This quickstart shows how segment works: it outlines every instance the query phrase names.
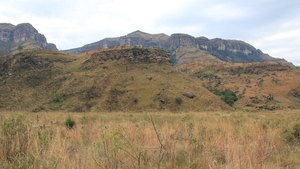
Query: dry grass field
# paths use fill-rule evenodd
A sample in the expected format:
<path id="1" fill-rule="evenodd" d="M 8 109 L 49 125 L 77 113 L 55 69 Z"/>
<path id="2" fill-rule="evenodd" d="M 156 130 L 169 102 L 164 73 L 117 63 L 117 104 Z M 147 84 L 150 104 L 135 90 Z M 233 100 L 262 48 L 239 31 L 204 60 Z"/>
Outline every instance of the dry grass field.
<path id="1" fill-rule="evenodd" d="M 256 113 L 234 112 L 200 112 L 178 113 L 161 112 L 135 113 L 68 113 L 60 112 L 42 113 L 0 112 L 0 143 L 0 168 L 68 168 L 77 169 L 99 168 L 110 169 L 114 168 L 143 169 L 153 168 L 172 169 L 186 168 L 205 169 L 214 168 L 243 169 L 274 169 L 278 168 L 295 169 L 300 168 L 300 112 L 296 110 L 283 111 L 263 112 Z"/>

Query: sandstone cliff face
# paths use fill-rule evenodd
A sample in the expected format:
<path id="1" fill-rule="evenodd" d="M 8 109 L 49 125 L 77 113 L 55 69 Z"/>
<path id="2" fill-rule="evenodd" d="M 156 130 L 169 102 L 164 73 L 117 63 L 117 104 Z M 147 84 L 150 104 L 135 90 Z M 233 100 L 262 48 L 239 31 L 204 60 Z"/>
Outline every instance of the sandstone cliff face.
<path id="1" fill-rule="evenodd" d="M 11 52 L 16 51 L 19 45 L 21 45 L 22 46 L 24 50 L 37 49 L 35 48 L 52 49 L 57 50 L 56 45 L 47 43 L 46 37 L 38 32 L 31 24 L 27 23 L 23 23 L 16 26 L 6 23 L 0 23 L 0 49 L 10 48 Z"/>
<path id="2" fill-rule="evenodd" d="M 189 63 L 196 61 L 235 62 L 259 62 L 268 61 L 279 62 L 288 65 L 292 65 L 292 64 L 282 59 L 277 59 L 267 55 L 263 53 L 259 50 L 249 44 L 242 41 L 234 40 L 226 40 L 218 38 L 214 39 L 209 39 L 205 37 L 200 37 L 196 38 L 192 36 L 185 34 L 173 34 L 170 36 L 163 34 L 150 34 L 139 31 L 134 32 L 129 34 L 128 35 L 116 38 L 109 38 L 90 44 L 75 49 L 65 50 L 65 52 L 73 53 L 78 54 L 101 48 L 108 48 L 112 46 L 117 46 L 125 44 L 130 46 L 134 46 L 153 47 L 165 49 L 171 53 L 171 60 L 173 65 L 178 66 L 182 64 Z M 185 61 L 181 61 L 182 58 Z"/>
<path id="3" fill-rule="evenodd" d="M 250 53 L 255 53 L 257 50 L 252 46 L 251 45 L 244 42 L 243 41 L 231 40 L 215 39 L 211 39 L 209 45 L 210 49 L 226 50 L 234 52 L 241 52 L 247 55 L 252 54 Z"/>
<path id="4" fill-rule="evenodd" d="M 11 40 L 12 38 L 11 30 L 14 28 L 14 25 L 6 23 L 2 23 L 4 24 L 0 24 L 0 41 L 7 42 Z"/>
<path id="5" fill-rule="evenodd" d="M 173 51 L 179 48 L 189 46 L 198 46 L 197 42 L 195 38 L 189 35 L 185 34 L 172 34 L 168 40 L 169 45 L 168 49 L 172 51 Z"/>

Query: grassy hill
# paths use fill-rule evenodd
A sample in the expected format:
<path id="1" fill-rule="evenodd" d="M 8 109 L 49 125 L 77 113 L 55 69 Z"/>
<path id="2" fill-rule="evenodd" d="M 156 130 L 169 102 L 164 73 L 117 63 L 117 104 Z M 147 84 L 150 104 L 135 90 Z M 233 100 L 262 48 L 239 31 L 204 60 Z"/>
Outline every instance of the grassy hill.
<path id="1" fill-rule="evenodd" d="M 235 102 L 234 107 L 251 111 L 262 110 L 289 109 L 300 108 L 299 102 L 300 100 L 300 73 L 299 69 L 295 69 L 279 63 L 270 62 L 254 63 L 230 63 L 196 62 L 194 63 L 186 64 L 178 67 L 178 70 L 185 72 L 191 77 L 198 80 L 201 83 L 208 87 L 219 90 L 229 89 L 234 92 L 235 92 L 239 99 Z"/>
<path id="2" fill-rule="evenodd" d="M 0 66 L 2 72 L 0 75 L 0 94 L 0 110 L 9 110 L 32 111 L 36 112 L 43 111 L 70 111 L 74 112 L 101 111 L 156 111 L 160 110 L 175 111 L 201 111 L 226 110 L 233 109 L 218 98 L 202 86 L 200 81 L 191 78 L 170 65 L 169 54 L 165 51 L 159 49 L 149 48 L 135 48 L 122 46 L 124 47 L 95 50 L 79 55 L 75 55 L 53 50 L 35 50 L 22 52 L 12 56 L 7 59 L 2 58 Z M 185 93 L 192 93 L 197 97 L 189 98 L 183 95 Z"/>

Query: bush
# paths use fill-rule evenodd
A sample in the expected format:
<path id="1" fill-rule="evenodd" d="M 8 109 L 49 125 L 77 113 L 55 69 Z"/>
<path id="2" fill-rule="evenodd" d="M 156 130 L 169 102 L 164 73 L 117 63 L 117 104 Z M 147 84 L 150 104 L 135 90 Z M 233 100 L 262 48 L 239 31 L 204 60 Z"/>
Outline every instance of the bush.
<path id="1" fill-rule="evenodd" d="M 204 84 L 203 83 L 203 87 L 207 88 L 209 91 L 216 95 L 220 97 L 222 101 L 223 101 L 227 104 L 231 106 L 235 103 L 234 102 L 238 100 L 238 98 L 234 92 L 228 89 L 224 90 L 225 91 L 221 90 L 218 90 L 210 86 L 210 85 L 208 86 Z"/>
<path id="2" fill-rule="evenodd" d="M 228 89 L 224 90 L 226 91 L 222 91 L 222 94 L 221 99 L 227 104 L 231 106 L 235 103 L 234 102 L 238 100 L 238 99 L 235 93 L 232 91 Z"/>
<path id="3" fill-rule="evenodd" d="M 295 124 L 293 128 L 294 132 L 292 133 L 293 135 L 296 139 L 300 139 L 300 123 L 296 123 L 298 124 Z"/>
<path id="4" fill-rule="evenodd" d="M 69 129 L 73 129 L 74 128 L 76 124 L 74 120 L 70 117 L 68 117 L 65 122 L 65 126 Z"/>
<path id="5" fill-rule="evenodd" d="M 175 100 L 177 104 L 181 104 L 183 101 L 181 97 L 176 97 Z"/>
<path id="6" fill-rule="evenodd" d="M 282 136 L 283 140 L 287 143 L 291 143 L 295 138 L 293 134 L 292 135 L 292 131 L 288 128 L 287 128 L 283 131 Z"/>

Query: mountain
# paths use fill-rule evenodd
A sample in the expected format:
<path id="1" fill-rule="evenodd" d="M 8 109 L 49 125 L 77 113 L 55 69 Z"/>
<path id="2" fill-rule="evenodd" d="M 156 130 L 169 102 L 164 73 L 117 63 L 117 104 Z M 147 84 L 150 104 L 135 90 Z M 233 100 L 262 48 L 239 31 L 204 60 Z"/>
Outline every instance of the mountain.
<path id="1" fill-rule="evenodd" d="M 125 36 L 114 38 L 108 38 L 89 44 L 85 45 L 82 47 L 66 50 L 64 51 L 69 53 L 78 54 L 101 48 L 108 48 L 114 46 L 118 46 L 122 45 L 150 47 L 161 48 L 166 50 L 171 53 L 171 61 L 174 66 L 179 66 L 183 64 L 191 63 L 197 61 L 226 62 L 235 62 L 239 63 L 248 62 L 262 62 L 269 61 L 282 63 L 288 65 L 293 66 L 293 64 L 288 62 L 283 59 L 274 58 L 266 54 L 247 43 L 237 40 L 226 40 L 218 38 L 213 39 L 209 39 L 205 37 L 195 37 L 185 34 L 173 34 L 169 36 L 165 34 L 150 34 L 143 32 L 139 31 L 135 31 Z"/>
<path id="2" fill-rule="evenodd" d="M 218 97 L 213 94 L 203 87 L 196 79 L 188 77 L 185 73 L 179 71 L 170 64 L 170 54 L 166 51 L 161 49 L 121 46 L 119 47 L 94 50 L 78 55 L 68 54 L 61 51 L 44 49 L 24 51 L 18 53 L 7 58 L 0 58 L 0 110 L 17 111 L 31 111 L 35 112 L 44 111 L 92 112 L 111 111 L 133 112 L 154 111 L 202 111 L 225 110 L 232 110 L 232 108 L 226 104 Z"/>
<path id="3" fill-rule="evenodd" d="M 55 44 L 47 43 L 46 37 L 38 32 L 31 24 L 27 23 L 18 24 L 17 26 L 7 23 L 0 23 L 0 56 L 8 54 L 12 52 L 17 51 L 19 46 L 22 46 L 23 50 L 38 49 L 42 48 L 43 49 L 52 49 L 57 50 L 57 49 Z"/>

